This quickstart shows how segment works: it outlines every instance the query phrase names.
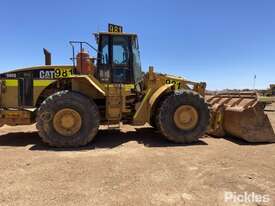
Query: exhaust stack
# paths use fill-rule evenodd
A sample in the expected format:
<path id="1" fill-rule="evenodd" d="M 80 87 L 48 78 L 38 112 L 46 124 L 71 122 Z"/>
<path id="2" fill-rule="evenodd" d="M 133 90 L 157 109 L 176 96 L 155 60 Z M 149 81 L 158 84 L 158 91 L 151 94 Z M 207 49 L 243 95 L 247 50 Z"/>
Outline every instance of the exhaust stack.
<path id="1" fill-rule="evenodd" d="M 51 53 L 45 48 L 43 48 L 45 59 L 45 65 L 51 65 Z"/>

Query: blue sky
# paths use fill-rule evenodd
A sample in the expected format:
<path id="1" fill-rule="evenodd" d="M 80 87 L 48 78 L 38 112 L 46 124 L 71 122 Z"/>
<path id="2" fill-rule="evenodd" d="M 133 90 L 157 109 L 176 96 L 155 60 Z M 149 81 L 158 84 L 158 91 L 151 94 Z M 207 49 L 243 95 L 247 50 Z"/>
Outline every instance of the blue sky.
<path id="1" fill-rule="evenodd" d="M 95 45 L 92 33 L 98 31 L 106 31 L 108 22 L 123 25 L 125 31 L 138 33 L 141 53 L 143 71 L 147 71 L 149 65 L 153 65 L 158 72 L 168 73 L 184 76 L 192 80 L 206 81 L 209 89 L 238 88 L 253 88 L 253 76 L 257 74 L 256 88 L 266 88 L 271 82 L 275 83 L 275 1 L 269 0 L 165 0 L 160 1 L 146 0 L 133 1 L 129 0 L 102 1 L 82 0 L 73 1 L 69 0 L 49 0 L 45 1 L 39 0 L 5 0 L 0 3 L 0 71 L 5 71 L 14 68 L 44 64 L 42 48 L 46 47 L 52 52 L 54 64 L 70 64 L 71 51 L 68 40 L 85 40 Z"/>

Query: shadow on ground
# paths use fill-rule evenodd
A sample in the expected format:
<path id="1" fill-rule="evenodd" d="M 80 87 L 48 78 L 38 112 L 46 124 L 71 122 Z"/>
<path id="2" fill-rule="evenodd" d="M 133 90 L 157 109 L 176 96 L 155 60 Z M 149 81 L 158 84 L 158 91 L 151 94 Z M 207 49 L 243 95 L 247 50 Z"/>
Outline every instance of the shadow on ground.
<path id="1" fill-rule="evenodd" d="M 253 146 L 254 144 L 254 146 L 258 145 L 273 144 L 269 142 L 248 142 L 239 138 L 232 136 L 224 136 L 226 137 L 222 137 L 225 139 L 236 144 L 246 146 L 244 145 L 249 146 Z"/>
<path id="2" fill-rule="evenodd" d="M 224 139 L 238 145 L 245 146 L 254 146 L 261 145 L 272 144 L 274 143 L 266 142 L 248 142 L 240 138 L 233 136 L 227 135 L 223 137 L 210 136 L 211 138 L 220 139 Z"/>
<path id="3" fill-rule="evenodd" d="M 207 145 L 207 143 L 203 141 L 198 141 L 197 143 L 185 145 L 186 144 L 179 144 L 171 142 L 165 139 L 161 134 L 157 132 L 152 128 L 139 128 L 135 130 L 137 131 L 121 132 L 118 130 L 99 130 L 95 140 L 86 146 L 78 148 L 56 148 L 48 146 L 42 142 L 37 132 L 27 132 L 11 133 L 0 136 L 0 146 L 19 146 L 17 147 L 31 145 L 30 150 L 41 150 L 64 151 L 74 151 L 94 149 L 101 148 L 114 148 L 130 141 L 135 141 L 147 147 L 169 147 L 188 146 L 203 145 Z"/>

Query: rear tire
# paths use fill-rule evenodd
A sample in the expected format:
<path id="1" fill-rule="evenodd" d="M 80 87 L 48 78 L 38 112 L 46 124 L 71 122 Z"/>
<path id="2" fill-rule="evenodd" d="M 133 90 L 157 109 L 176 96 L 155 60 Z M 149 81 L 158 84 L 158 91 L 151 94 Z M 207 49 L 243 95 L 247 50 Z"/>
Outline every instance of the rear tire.
<path id="1" fill-rule="evenodd" d="M 78 93 L 65 90 L 58 92 L 50 96 L 43 102 L 38 110 L 36 119 L 37 123 L 36 126 L 38 130 L 39 134 L 44 142 L 52 146 L 59 147 L 76 147 L 83 146 L 92 141 L 97 133 L 99 127 L 100 121 L 100 116 L 99 111 L 96 104 L 91 100 L 84 96 Z"/>
<path id="2" fill-rule="evenodd" d="M 167 96 L 162 102 L 160 106 L 157 110 L 156 119 L 156 123 L 157 127 L 166 138 L 174 142 L 181 143 L 192 143 L 197 141 L 206 131 L 209 123 L 210 115 L 207 103 L 205 103 L 204 98 L 196 92 L 187 90 L 179 90 L 181 91 L 176 91 Z M 190 110 L 191 107 L 190 117 L 186 116 L 181 118 L 180 121 L 187 118 L 187 125 L 183 122 L 181 127 L 179 120 L 175 121 L 175 116 L 179 110 L 185 111 L 186 109 Z M 181 112 L 180 114 L 185 113 Z M 184 116 L 184 114 L 180 116 Z"/>

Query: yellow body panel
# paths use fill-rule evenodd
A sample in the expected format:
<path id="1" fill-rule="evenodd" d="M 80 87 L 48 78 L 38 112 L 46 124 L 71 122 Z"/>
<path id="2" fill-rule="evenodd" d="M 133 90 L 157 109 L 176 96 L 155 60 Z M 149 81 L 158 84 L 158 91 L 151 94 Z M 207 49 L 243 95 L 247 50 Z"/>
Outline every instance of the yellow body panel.
<path id="1" fill-rule="evenodd" d="M 9 79 L 11 80 L 8 79 L 6 80 L 5 81 L 5 86 L 8 87 L 17 87 L 18 85 L 18 80 Z"/>
<path id="2" fill-rule="evenodd" d="M 87 76 L 79 76 L 71 79 L 72 85 L 72 89 L 73 91 L 77 91 L 84 94 L 89 97 L 98 98 L 102 98 L 105 96 L 105 92 L 104 87 L 98 84 L 89 77 Z"/>
<path id="3" fill-rule="evenodd" d="M 46 87 L 55 81 L 56 80 L 34 80 L 33 82 L 33 86 L 36 87 Z"/>
<path id="4" fill-rule="evenodd" d="M 26 125 L 33 124 L 34 122 L 33 114 L 31 111 L 25 110 L 5 110 L 1 111 L 0 121 L 0 125 L 6 124 L 9 125 L 13 126 L 18 125 Z"/>
<path id="5" fill-rule="evenodd" d="M 7 108 L 11 107 L 9 108 L 14 108 L 18 107 L 18 87 L 16 86 L 6 86 L 4 90 L 4 93 L 3 91 L 0 98 L 1 100 L 1 107 Z"/>
<path id="6" fill-rule="evenodd" d="M 142 101 L 138 107 L 138 108 L 133 118 L 134 122 L 134 124 L 138 125 L 140 124 L 144 124 L 150 120 L 148 120 L 149 116 L 148 113 L 149 109 L 148 104 L 149 98 L 152 94 L 152 91 L 149 87 L 148 91 L 147 91 L 145 96 Z"/>

